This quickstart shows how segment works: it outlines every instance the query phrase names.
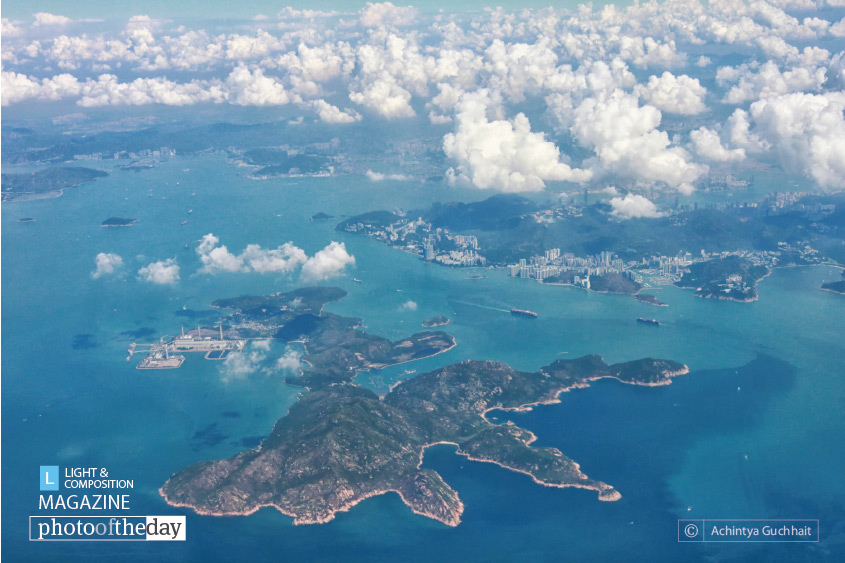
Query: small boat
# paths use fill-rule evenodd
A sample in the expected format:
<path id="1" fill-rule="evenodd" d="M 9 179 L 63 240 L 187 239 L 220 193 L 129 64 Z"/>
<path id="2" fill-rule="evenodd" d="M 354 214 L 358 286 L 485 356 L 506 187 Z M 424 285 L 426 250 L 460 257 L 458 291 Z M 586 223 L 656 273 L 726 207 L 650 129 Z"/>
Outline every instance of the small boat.
<path id="1" fill-rule="evenodd" d="M 658 320 L 654 319 L 650 319 L 639 317 L 641 318 L 637 318 L 637 322 L 644 324 L 647 324 L 655 326 L 659 326 L 660 324 Z"/>
<path id="2" fill-rule="evenodd" d="M 362 280 L 355 278 L 353 278 L 353 282 L 358 283 L 363 283 Z"/>
<path id="3" fill-rule="evenodd" d="M 530 318 L 537 318 L 538 314 L 535 312 L 527 310 L 515 309 L 511 309 L 511 314 L 518 316 L 522 316 Z"/>
<path id="4" fill-rule="evenodd" d="M 188 212 L 188 214 L 192 214 L 193 213 L 193 209 L 189 209 Z"/>
<path id="5" fill-rule="evenodd" d="M 179 224 L 184 225 L 185 225 L 189 222 L 186 220 L 183 221 Z"/>

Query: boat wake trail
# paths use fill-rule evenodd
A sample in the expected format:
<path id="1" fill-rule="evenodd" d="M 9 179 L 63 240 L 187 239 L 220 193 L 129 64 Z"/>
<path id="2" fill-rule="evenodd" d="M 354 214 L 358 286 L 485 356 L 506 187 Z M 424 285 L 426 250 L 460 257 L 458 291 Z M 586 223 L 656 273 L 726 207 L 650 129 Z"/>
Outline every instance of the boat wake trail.
<path id="1" fill-rule="evenodd" d="M 450 300 L 450 302 L 457 303 L 469 306 L 491 310 L 496 311 L 508 313 L 511 311 L 508 309 L 493 307 L 485 305 L 457 300 Z"/>

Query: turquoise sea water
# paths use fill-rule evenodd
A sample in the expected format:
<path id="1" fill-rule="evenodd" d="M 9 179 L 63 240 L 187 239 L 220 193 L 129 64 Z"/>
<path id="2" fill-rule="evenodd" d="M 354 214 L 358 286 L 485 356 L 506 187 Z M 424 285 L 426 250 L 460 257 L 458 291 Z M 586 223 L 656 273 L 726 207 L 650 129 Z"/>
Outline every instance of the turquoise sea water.
<path id="1" fill-rule="evenodd" d="M 119 172 L 54 199 L 2 205 L 2 306 L 2 554 L 10 560 L 196 560 L 385 561 L 640 560 L 841 560 L 845 554 L 842 432 L 845 428 L 845 346 L 842 335 L 845 297 L 818 290 L 822 281 L 839 277 L 839 270 L 819 267 L 778 270 L 761 284 L 759 301 L 747 304 L 703 300 L 673 287 L 657 291 L 669 308 L 655 308 L 626 296 L 605 295 L 511 279 L 501 271 L 449 269 L 428 264 L 369 239 L 334 232 L 336 221 L 312 222 L 307 219 L 319 210 L 338 216 L 379 208 L 422 206 L 434 201 L 484 198 L 487 194 L 413 183 L 371 183 L 359 178 L 248 181 L 218 155 L 178 159 L 141 174 Z M 369 331 L 393 339 L 421 330 L 420 322 L 435 314 L 447 315 L 459 346 L 433 358 L 360 375 L 358 381 L 380 393 L 400 379 L 466 358 L 499 360 L 530 371 L 557 359 L 598 352 L 610 363 L 652 355 L 686 362 L 693 372 L 665 388 L 640 388 L 607 381 L 562 396 L 562 403 L 521 414 L 498 414 L 536 432 L 541 445 L 555 446 L 580 463 L 586 474 L 614 485 L 624 496 L 618 503 L 600 503 L 590 491 L 539 487 L 525 476 L 459 457 L 447 445 L 430 449 L 424 460 L 460 493 L 466 507 L 462 525 L 453 529 L 411 513 L 394 494 L 370 499 L 323 526 L 291 526 L 291 519 L 270 509 L 245 518 L 203 518 L 163 504 L 156 491 L 172 472 L 200 460 L 226 457 L 255 444 L 296 399 L 300 389 L 283 384 L 283 374 L 258 374 L 226 381 L 218 364 L 191 355 L 180 370 L 143 372 L 125 361 L 127 346 L 215 319 L 205 313 L 214 299 L 248 293 L 261 294 L 298 287 L 298 279 L 260 274 L 199 275 L 194 241 L 211 231 L 235 253 L 251 242 L 267 247 L 292 241 L 310 254 L 334 240 L 344 240 L 357 266 L 333 283 L 347 289 L 349 297 L 328 307 L 335 313 L 362 317 Z M 112 477 L 134 479 L 132 514 L 188 514 L 186 543 L 28 543 L 27 516 L 37 514 L 36 468 L 40 465 L 108 467 Z M 779 518 L 820 518 L 823 541 L 816 545 L 745 546 L 677 544 L 677 518 Z M 177 258 L 182 279 L 172 287 L 153 286 L 135 278 L 138 267 L 164 258 Z M 126 264 L 122 275 L 96 280 L 90 278 L 97 252 L 120 253 Z M 140 222 L 127 230 L 98 227 L 108 216 L 136 217 Z M 539 311 L 538 320 L 517 319 L 506 312 L 511 306 Z M 659 318 L 660 329 L 635 323 L 638 316 Z M 265 361 L 268 365 L 285 350 L 276 344 Z M 418 305 L 414 312 L 402 307 L 409 299 Z M 29 215 L 36 223 L 16 223 Z"/>

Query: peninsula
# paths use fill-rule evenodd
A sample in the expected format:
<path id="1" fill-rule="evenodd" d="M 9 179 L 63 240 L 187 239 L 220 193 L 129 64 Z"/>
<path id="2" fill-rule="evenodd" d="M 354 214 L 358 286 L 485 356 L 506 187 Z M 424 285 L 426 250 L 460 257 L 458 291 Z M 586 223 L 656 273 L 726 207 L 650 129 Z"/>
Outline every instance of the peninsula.
<path id="1" fill-rule="evenodd" d="M 679 287 L 696 289 L 695 295 L 703 298 L 723 299 L 744 302 L 749 302 L 757 299 L 757 283 L 771 272 L 767 267 L 754 264 L 747 259 L 732 255 L 725 257 L 697 263 L 691 265 L 688 272 L 675 284 Z"/>
<path id="2" fill-rule="evenodd" d="M 73 188 L 109 175 L 105 171 L 81 167 L 50 167 L 31 173 L 2 173 L 2 201 L 34 199 L 48 197 L 57 197 L 62 195 L 64 189 Z"/>
<path id="3" fill-rule="evenodd" d="M 839 281 L 831 282 L 822 284 L 821 289 L 824 290 L 834 292 L 834 293 L 845 294 L 845 280 L 841 280 Z"/>

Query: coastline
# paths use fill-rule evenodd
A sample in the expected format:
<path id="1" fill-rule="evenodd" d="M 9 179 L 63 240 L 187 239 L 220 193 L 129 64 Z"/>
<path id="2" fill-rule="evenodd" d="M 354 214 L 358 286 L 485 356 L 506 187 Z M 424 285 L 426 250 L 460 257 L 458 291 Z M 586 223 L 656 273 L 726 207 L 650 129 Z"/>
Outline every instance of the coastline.
<path id="1" fill-rule="evenodd" d="M 490 463 L 498 466 L 504 469 L 530 476 L 535 483 L 542 486 L 557 488 L 576 488 L 590 490 L 597 492 L 599 501 L 608 502 L 616 501 L 621 499 L 622 495 L 611 486 L 604 483 L 605 487 L 576 482 L 570 483 L 553 483 L 541 480 L 533 474 L 528 471 L 512 467 L 490 459 L 475 458 L 459 449 L 456 453 L 463 456 L 472 461 Z M 573 467 L 577 475 L 586 480 L 590 478 L 580 470 L 580 465 L 576 462 L 572 461 Z M 555 448 L 559 453 L 564 454 Z"/>
<path id="2" fill-rule="evenodd" d="M 484 410 L 480 415 L 488 424 L 495 426 L 502 425 L 490 421 L 487 417 L 487 413 L 495 410 L 515 412 L 529 412 L 536 406 L 552 405 L 561 403 L 560 394 L 576 389 L 590 388 L 589 383 L 602 379 L 615 379 L 625 384 L 653 387 L 665 386 L 671 384 L 671 378 L 688 374 L 690 370 L 685 363 L 681 369 L 664 373 L 665 381 L 655 383 L 635 382 L 626 381 L 612 375 L 595 376 L 569 386 L 565 386 L 555 391 L 553 396 L 547 399 L 512 407 L 491 407 Z M 474 457 L 460 449 L 460 445 L 452 442 L 435 442 L 424 447 L 420 455 L 420 465 L 426 448 L 432 445 L 443 444 L 457 445 L 458 449 L 456 453 L 464 456 L 473 461 L 491 463 L 508 470 L 529 475 L 535 483 L 544 486 L 559 488 L 575 487 L 591 490 L 598 492 L 600 501 L 613 502 L 621 499 L 622 495 L 610 485 L 603 483 L 606 488 L 576 482 L 570 483 L 550 483 L 539 478 L 529 471 L 508 466 L 493 460 Z M 577 474 L 584 480 L 589 480 L 589 477 L 580 470 L 580 464 L 570 459 Z M 529 430 L 522 429 L 529 434 L 529 439 L 523 443 L 529 445 L 537 440 L 537 436 Z M 552 448 L 562 456 L 562 452 L 556 448 Z"/>
<path id="3" fill-rule="evenodd" d="M 603 379 L 614 379 L 624 384 L 648 387 L 659 387 L 668 385 L 672 383 L 671 378 L 687 374 L 691 371 L 685 363 L 680 370 L 668 372 L 663 374 L 667 379 L 664 381 L 652 383 L 649 382 L 625 381 L 614 375 L 600 375 L 587 378 L 571 385 L 562 387 L 555 391 L 552 397 L 547 399 L 512 407 L 491 407 L 484 410 L 481 414 L 482 418 L 490 424 L 496 424 L 488 420 L 486 416 L 488 412 L 496 410 L 511 412 L 529 412 L 536 406 L 543 406 L 561 403 L 560 395 L 571 390 L 589 388 L 591 383 Z"/>
<path id="4" fill-rule="evenodd" d="M 653 300 L 649 299 L 645 299 L 641 298 L 642 294 L 638 291 L 635 295 L 634 293 L 633 296 L 638 302 L 647 304 L 652 306 L 661 307 L 670 307 L 667 303 L 662 302 L 654 296 L 650 294 L 645 294 L 652 296 Z"/>
<path id="5" fill-rule="evenodd" d="M 403 502 L 413 513 L 433 519 L 451 527 L 455 527 L 460 524 L 460 517 L 465 507 L 455 491 L 455 499 L 458 503 L 457 513 L 453 518 L 444 519 L 433 513 L 427 513 L 419 510 L 409 503 L 399 489 L 395 488 L 378 489 L 366 492 L 329 511 L 324 517 L 310 518 L 301 516 L 287 510 L 277 504 L 271 503 L 264 503 L 243 511 L 221 512 L 210 511 L 201 509 L 191 504 L 178 502 L 170 499 L 163 486 L 157 490 L 168 505 L 179 508 L 189 508 L 199 515 L 218 517 L 241 516 L 249 516 L 264 508 L 273 508 L 285 515 L 293 518 L 293 525 L 325 524 L 333 520 L 338 513 L 350 511 L 353 507 L 367 499 L 393 492 L 397 494 Z"/>
<path id="6" fill-rule="evenodd" d="M 414 361 L 430 358 L 449 351 L 457 346 L 457 340 L 449 335 L 452 339 L 452 345 L 436 352 L 430 355 L 416 358 L 413 358 L 399 362 L 387 364 L 365 364 L 363 368 L 356 370 L 359 372 L 365 370 L 373 370 L 377 371 L 389 367 L 400 365 Z M 356 373 L 357 378 L 358 373 Z"/>
<path id="7" fill-rule="evenodd" d="M 838 291 L 834 289 L 822 287 L 820 287 L 820 290 L 840 295 L 845 295 L 845 292 L 841 291 Z"/>
<path id="8" fill-rule="evenodd" d="M 64 193 L 64 188 L 57 190 L 39 193 L 27 193 L 8 199 L 3 199 L 3 203 L 43 200 L 48 199 L 53 199 L 61 197 Z"/>
<path id="9" fill-rule="evenodd" d="M 406 446 L 409 450 L 418 449 L 416 471 L 403 470 L 395 475 L 373 483 L 377 488 L 355 491 L 345 479 L 333 485 L 332 494 L 327 498 L 302 499 L 294 495 L 295 508 L 279 504 L 288 498 L 282 492 L 273 493 L 276 501 L 250 505 L 250 493 L 235 490 L 236 496 L 227 500 L 228 504 L 248 506 L 240 510 L 218 511 L 205 509 L 190 503 L 175 501 L 168 496 L 167 488 L 176 473 L 159 489 L 159 494 L 170 506 L 189 508 L 199 515 L 216 516 L 248 516 L 265 507 L 271 507 L 292 518 L 294 525 L 321 524 L 329 522 L 335 518 L 338 512 L 346 512 L 366 499 L 392 492 L 397 493 L 403 502 L 413 513 L 430 518 L 451 527 L 459 526 L 464 506 L 458 495 L 436 471 L 421 470 L 427 448 L 437 445 L 449 445 L 457 447 L 455 453 L 473 461 L 495 464 L 503 469 L 530 476 L 533 482 L 542 486 L 560 488 L 570 487 L 595 491 L 600 502 L 613 502 L 622 499 L 621 493 L 608 483 L 592 479 L 582 471 L 579 464 L 566 456 L 557 448 L 540 448 L 560 460 L 549 473 L 550 481 L 532 472 L 541 470 L 539 466 L 529 464 L 518 458 L 498 462 L 488 451 L 479 448 L 476 452 L 471 439 L 467 444 L 469 451 L 462 449 L 461 444 L 448 439 L 425 443 L 411 442 Z M 621 379 L 616 374 L 597 371 L 592 375 L 567 384 L 563 382 L 557 387 L 551 389 L 538 401 L 508 407 L 492 406 L 476 413 L 481 417 L 487 428 L 507 427 L 507 423 L 503 424 L 491 422 L 486 415 L 493 410 L 521 412 L 530 411 L 534 406 L 559 403 L 561 393 L 577 388 L 588 388 L 593 381 L 611 377 L 623 383 L 646 386 L 663 386 L 671 383 L 671 378 L 689 373 L 689 366 L 682 364 L 678 369 L 664 369 L 657 372 L 658 382 L 645 382 Z M 512 437 L 527 447 L 539 439 L 532 431 L 519 428 L 519 434 Z M 447 351 L 457 345 L 453 338 L 453 345 L 439 352 Z M 408 498 L 402 491 L 413 495 Z"/>

